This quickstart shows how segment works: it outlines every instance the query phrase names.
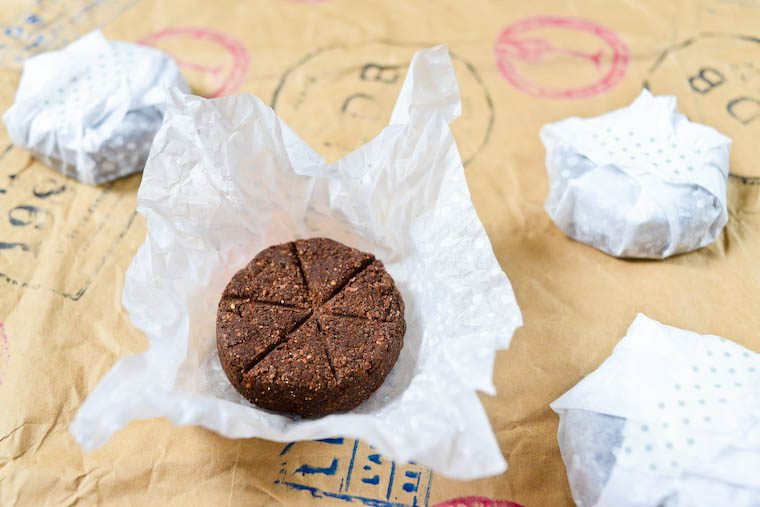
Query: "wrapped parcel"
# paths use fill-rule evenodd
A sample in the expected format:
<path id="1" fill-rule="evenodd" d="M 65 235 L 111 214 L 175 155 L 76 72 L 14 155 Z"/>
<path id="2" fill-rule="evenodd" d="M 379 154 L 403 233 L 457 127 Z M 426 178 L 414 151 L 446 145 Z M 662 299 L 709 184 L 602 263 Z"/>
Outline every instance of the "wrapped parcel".
<path id="1" fill-rule="evenodd" d="M 460 115 L 461 103 L 453 66 L 445 46 L 416 53 L 388 125 L 375 139 L 335 163 L 327 164 L 258 98 L 247 95 L 208 100 L 174 91 L 162 126 L 155 139 L 138 194 L 138 209 L 147 219 L 147 237 L 126 273 L 123 303 L 133 323 L 145 333 L 151 345 L 144 354 L 123 358 L 101 381 L 81 407 L 70 430 L 86 449 L 96 448 L 131 420 L 165 416 L 177 424 L 202 426 L 231 438 L 259 437 L 281 442 L 342 436 L 360 438 L 392 459 L 418 461 L 446 475 L 466 479 L 500 473 L 507 467 L 476 391 L 494 392 L 492 377 L 495 350 L 506 348 L 522 319 L 509 282 L 501 268 L 471 202 L 462 164 L 449 124 Z M 215 335 L 217 303 L 229 278 L 265 247 L 307 237 L 327 237 L 380 257 L 405 301 L 406 336 L 397 362 L 379 389 L 353 411 L 312 419 L 299 419 L 268 412 L 252 405 L 231 386 L 220 364 Z"/>
<path id="2" fill-rule="evenodd" d="M 34 56 L 26 60 L 14 104 L 3 114 L 3 120 L 14 144 L 27 148 L 38 158 L 51 167 L 84 183 L 95 184 L 106 182 L 142 170 L 148 155 L 153 138 L 161 124 L 166 88 L 174 86 L 187 91 L 187 86 L 174 61 L 158 50 L 130 43 L 106 40 L 98 30 L 81 38 L 62 49 Z"/>
<path id="3" fill-rule="evenodd" d="M 540 135 L 545 146 L 550 188 L 545 207 L 552 220 L 569 237 L 597 248 L 613 256 L 658 259 L 700 248 L 715 241 L 728 220 L 726 187 L 731 140 L 710 127 L 692 122 L 677 112 L 675 97 L 666 96 L 654 97 L 645 89 L 630 106 L 593 118 L 572 117 L 543 127 Z"/>
<path id="4" fill-rule="evenodd" d="M 612 506 L 617 507 L 721 505 L 748 507 L 760 504 L 760 355 L 723 338 L 699 334 L 667 326 L 639 314 L 606 362 L 550 405 L 560 416 L 558 439 L 574 500 L 579 507 Z"/>

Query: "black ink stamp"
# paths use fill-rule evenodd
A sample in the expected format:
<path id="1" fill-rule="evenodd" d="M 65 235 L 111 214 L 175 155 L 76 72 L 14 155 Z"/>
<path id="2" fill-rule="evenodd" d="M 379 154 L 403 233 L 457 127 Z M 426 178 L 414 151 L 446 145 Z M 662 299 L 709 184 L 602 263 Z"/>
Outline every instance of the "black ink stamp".
<path id="1" fill-rule="evenodd" d="M 271 107 L 308 143 L 316 147 L 329 160 L 337 159 L 372 139 L 386 126 L 414 51 L 434 45 L 429 43 L 403 43 L 392 41 L 376 41 L 354 47 L 339 45 L 318 49 L 304 56 L 283 74 L 271 100 Z M 491 97 L 474 65 L 455 53 L 450 53 L 460 87 L 463 115 L 451 125 L 465 166 L 475 158 L 488 143 L 494 120 L 494 109 Z"/>
<path id="2" fill-rule="evenodd" d="M 133 196 L 140 178 L 130 177 L 96 187 L 80 184 L 54 172 L 37 162 L 29 161 L 19 168 L 4 160 L 0 154 L 0 206 L 3 211 L 0 216 L 0 280 L 21 289 L 46 290 L 75 301 L 82 297 L 103 266 L 120 246 L 120 241 L 132 225 L 135 216 Z M 67 274 L 50 282 L 49 276 L 40 276 L 37 268 L 42 261 Z"/>
<path id="3" fill-rule="evenodd" d="M 684 40 L 668 48 L 659 55 L 649 69 L 644 85 L 656 94 L 676 95 L 679 100 L 679 108 L 693 120 L 710 125 L 732 138 L 730 179 L 744 185 L 760 185 L 760 166 L 756 165 L 757 133 L 760 128 L 760 37 L 740 34 L 705 32 Z"/>

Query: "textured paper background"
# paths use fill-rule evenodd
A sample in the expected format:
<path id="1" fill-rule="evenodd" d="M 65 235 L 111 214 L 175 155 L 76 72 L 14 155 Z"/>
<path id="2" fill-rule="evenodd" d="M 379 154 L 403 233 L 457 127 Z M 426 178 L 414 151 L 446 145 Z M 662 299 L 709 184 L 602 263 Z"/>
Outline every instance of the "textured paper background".
<path id="1" fill-rule="evenodd" d="M 0 7 L 0 109 L 9 107 L 18 80 L 19 58 L 40 49 L 55 47 L 99 24 L 107 37 L 149 42 L 175 55 L 195 92 L 213 96 L 248 90 L 268 101 L 301 136 L 330 160 L 362 144 L 385 124 L 413 50 L 446 42 L 454 55 L 463 101 L 463 115 L 454 126 L 474 204 L 516 293 L 525 321 L 508 351 L 498 354 L 495 375 L 498 396 L 482 398 L 510 468 L 504 475 L 473 482 L 450 481 L 411 464 L 390 464 L 353 440 L 284 445 L 256 440 L 230 441 L 198 428 L 177 428 L 162 420 L 134 423 L 97 451 L 83 455 L 67 431 L 77 405 L 118 358 L 145 349 L 145 338 L 130 325 L 120 305 L 124 271 L 145 234 L 144 223 L 133 214 L 139 175 L 96 188 L 77 184 L 32 161 L 24 150 L 9 148 L 5 130 L 0 133 L 0 447 L 0 504 L 135 503 L 269 505 L 283 504 L 344 505 L 349 501 L 433 505 L 461 496 L 496 498 L 531 505 L 566 505 L 571 501 L 556 441 L 557 418 L 547 405 L 603 361 L 639 311 L 670 325 L 723 336 L 760 351 L 760 275 L 756 263 L 760 253 L 760 41 L 760 3 L 754 0 L 611 2 L 444 0 L 428 2 L 326 0 L 318 3 L 281 0 L 199 2 L 144 0 L 71 0 L 63 2 L 11 0 Z M 550 222 L 542 206 L 548 187 L 538 130 L 542 124 L 571 115 L 592 115 L 630 103 L 647 81 L 654 93 L 675 94 L 684 113 L 733 137 L 728 227 L 716 244 L 691 254 L 657 262 L 620 261 L 567 239 Z M 506 43 L 494 54 L 496 39 L 510 26 Z"/>

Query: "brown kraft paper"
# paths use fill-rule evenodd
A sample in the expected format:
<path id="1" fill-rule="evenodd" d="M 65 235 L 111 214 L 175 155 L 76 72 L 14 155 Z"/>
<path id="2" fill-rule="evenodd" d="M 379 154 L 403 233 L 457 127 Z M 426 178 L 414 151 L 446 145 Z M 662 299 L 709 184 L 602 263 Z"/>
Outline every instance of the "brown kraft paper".
<path id="1" fill-rule="evenodd" d="M 79 184 L 35 162 L 23 149 L 12 147 L 4 130 L 0 134 L 0 505 L 140 504 L 201 505 L 509 505 L 509 501 L 532 506 L 573 504 L 556 440 L 558 418 L 547 405 L 605 360 L 638 311 L 671 325 L 722 336 L 760 351 L 760 274 L 754 262 L 760 258 L 760 66 L 760 3 L 750 0 L 606 2 L 459 0 L 378 2 L 267 0 L 236 1 L 72 0 L 60 2 L 12 0 L 0 9 L 0 105 L 4 111 L 13 101 L 22 59 L 38 51 L 54 49 L 100 25 L 108 38 L 143 42 L 174 55 L 196 94 L 214 97 L 248 91 L 259 96 L 320 154 L 333 161 L 370 139 L 386 124 L 413 51 L 441 43 L 449 45 L 462 94 L 464 115 L 453 125 L 472 197 L 501 265 L 513 284 L 525 321 L 508 350 L 498 355 L 495 371 L 496 397 L 481 396 L 510 469 L 502 475 L 471 482 L 452 481 L 415 464 L 390 462 L 361 442 L 342 438 L 284 445 L 255 439 L 230 441 L 200 428 L 174 426 L 162 419 L 133 423 L 95 452 L 82 453 L 67 428 L 81 402 L 118 358 L 144 350 L 148 344 L 120 309 L 124 273 L 145 234 L 144 221 L 134 212 L 139 175 L 96 187 Z M 729 185 L 729 224 L 715 245 L 663 261 L 621 261 L 566 238 L 550 221 L 542 206 L 547 192 L 544 151 L 537 134 L 542 125 L 571 115 L 592 116 L 630 103 L 646 85 L 656 94 L 676 94 L 680 110 L 693 120 L 711 125 L 733 139 Z"/>

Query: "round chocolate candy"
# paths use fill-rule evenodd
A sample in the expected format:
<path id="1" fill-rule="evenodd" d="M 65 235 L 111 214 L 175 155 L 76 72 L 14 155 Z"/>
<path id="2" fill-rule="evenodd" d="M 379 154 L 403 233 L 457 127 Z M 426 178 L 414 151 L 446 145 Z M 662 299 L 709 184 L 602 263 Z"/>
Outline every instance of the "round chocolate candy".
<path id="1" fill-rule="evenodd" d="M 381 262 L 371 255 L 326 238 L 312 238 L 269 247 L 254 257 L 251 262 L 232 277 L 220 300 L 217 316 L 217 345 L 221 364 L 232 385 L 246 398 L 259 407 L 280 413 L 313 417 L 354 409 L 378 389 L 396 362 L 403 344 L 405 330 L 404 303 L 393 281 Z"/>

